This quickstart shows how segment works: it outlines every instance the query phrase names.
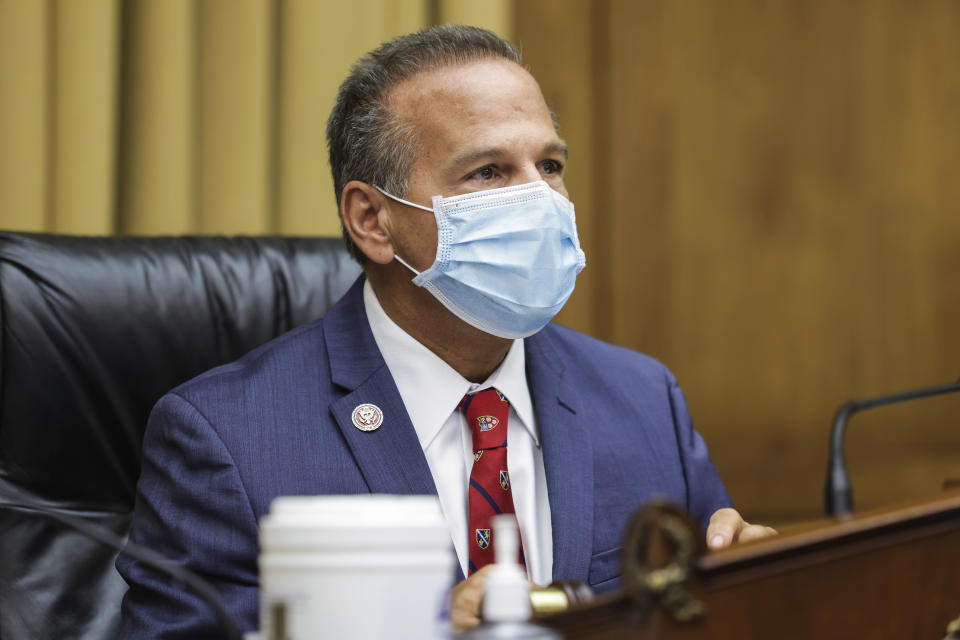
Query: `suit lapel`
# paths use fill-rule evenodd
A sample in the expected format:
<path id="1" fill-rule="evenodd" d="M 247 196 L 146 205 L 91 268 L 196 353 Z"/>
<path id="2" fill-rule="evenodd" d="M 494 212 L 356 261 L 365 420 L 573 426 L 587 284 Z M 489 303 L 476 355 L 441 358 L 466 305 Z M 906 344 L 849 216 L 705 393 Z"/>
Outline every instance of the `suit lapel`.
<path id="1" fill-rule="evenodd" d="M 393 379 L 376 345 L 367 320 L 362 297 L 362 276 L 324 319 L 323 324 L 332 380 L 347 393 L 330 403 L 330 410 L 338 424 L 346 441 L 371 492 L 398 494 L 436 494 L 436 489 L 418 438 Z M 354 426 L 352 416 L 356 407 L 367 403 L 375 405 L 382 411 L 383 421 L 377 430 L 364 432 Z"/>
<path id="2" fill-rule="evenodd" d="M 577 414 L 579 403 L 575 389 L 570 388 L 564 377 L 565 367 L 560 355 L 553 346 L 548 335 L 549 328 L 526 340 L 525 345 L 527 375 L 541 436 L 546 479 L 550 504 L 553 545 L 553 578 L 559 580 L 574 580 L 587 581 L 593 541 L 593 459 L 589 432 Z"/>
<path id="3" fill-rule="evenodd" d="M 331 404 L 331 410 L 372 493 L 409 494 L 436 494 L 434 483 L 417 436 L 388 368 L 383 366 L 355 390 Z M 383 422 L 377 430 L 366 432 L 354 427 L 352 416 L 356 407 L 367 403 L 374 404 L 383 412 Z"/>

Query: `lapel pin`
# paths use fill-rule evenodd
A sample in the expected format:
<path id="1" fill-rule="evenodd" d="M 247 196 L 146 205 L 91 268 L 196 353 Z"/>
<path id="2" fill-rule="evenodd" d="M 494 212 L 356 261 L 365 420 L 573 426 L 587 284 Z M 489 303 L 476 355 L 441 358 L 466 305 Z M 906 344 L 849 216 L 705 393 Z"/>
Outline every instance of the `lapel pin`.
<path id="1" fill-rule="evenodd" d="M 355 407 L 352 413 L 351 417 L 353 425 L 358 429 L 365 432 L 373 431 L 379 428 L 383 422 L 383 413 L 379 407 L 373 404 L 365 403 Z"/>

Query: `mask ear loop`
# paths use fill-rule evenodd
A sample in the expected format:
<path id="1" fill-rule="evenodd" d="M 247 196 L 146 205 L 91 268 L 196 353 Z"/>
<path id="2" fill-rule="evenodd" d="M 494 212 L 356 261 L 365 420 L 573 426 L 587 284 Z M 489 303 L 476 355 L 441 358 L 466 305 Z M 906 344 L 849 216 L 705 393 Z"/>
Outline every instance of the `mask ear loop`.
<path id="1" fill-rule="evenodd" d="M 395 252 L 394 258 L 400 263 L 417 276 L 419 276 L 421 272 L 416 270 L 411 266 L 404 260 Z"/>
<path id="2" fill-rule="evenodd" d="M 403 204 L 426 211 L 432 213 L 435 211 L 431 208 L 408 201 L 393 195 L 378 186 L 374 185 L 374 187 L 384 195 L 391 199 Z"/>
<path id="3" fill-rule="evenodd" d="M 406 205 L 432 213 L 435 211 L 433 209 L 403 199 L 393 195 L 378 186 L 374 185 L 376 189 L 389 198 Z M 395 252 L 394 258 L 400 263 L 417 276 L 419 276 L 421 272 L 415 269 L 403 259 Z"/>

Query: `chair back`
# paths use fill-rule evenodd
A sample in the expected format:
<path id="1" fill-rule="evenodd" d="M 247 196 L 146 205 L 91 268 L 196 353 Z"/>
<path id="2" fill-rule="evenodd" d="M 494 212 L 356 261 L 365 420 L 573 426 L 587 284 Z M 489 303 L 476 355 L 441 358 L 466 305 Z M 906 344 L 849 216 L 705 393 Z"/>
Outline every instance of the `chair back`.
<path id="1" fill-rule="evenodd" d="M 260 237 L 86 237 L 0 232 L 0 541 L 0 638 L 112 638 L 125 585 L 113 569 L 114 554 L 39 514 L 3 505 L 22 497 L 95 521 L 122 535 L 127 532 L 138 478 L 143 430 L 152 405 L 169 389 L 212 367 L 227 362 L 294 327 L 321 317 L 355 280 L 361 269 L 350 260 L 339 239 Z"/>

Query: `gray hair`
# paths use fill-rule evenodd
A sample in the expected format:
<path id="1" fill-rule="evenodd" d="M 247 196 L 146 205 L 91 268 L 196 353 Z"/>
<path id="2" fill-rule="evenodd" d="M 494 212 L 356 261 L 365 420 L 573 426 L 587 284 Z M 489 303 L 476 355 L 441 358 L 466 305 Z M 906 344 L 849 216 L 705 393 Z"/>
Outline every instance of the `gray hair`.
<path id="1" fill-rule="evenodd" d="M 500 57 L 521 65 L 521 56 L 514 46 L 490 31 L 470 26 L 447 25 L 426 28 L 418 32 L 401 36 L 384 43 L 358 61 L 340 87 L 327 126 L 329 157 L 344 241 L 351 256 L 362 265 L 367 259 L 350 238 L 344 225 L 340 204 L 343 188 L 351 180 L 359 180 L 382 188 L 400 197 L 404 197 L 409 187 L 409 176 L 418 148 L 412 127 L 387 109 L 388 92 L 403 80 L 423 71 L 462 64 L 481 59 Z"/>

